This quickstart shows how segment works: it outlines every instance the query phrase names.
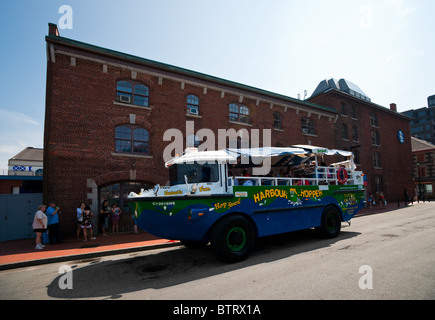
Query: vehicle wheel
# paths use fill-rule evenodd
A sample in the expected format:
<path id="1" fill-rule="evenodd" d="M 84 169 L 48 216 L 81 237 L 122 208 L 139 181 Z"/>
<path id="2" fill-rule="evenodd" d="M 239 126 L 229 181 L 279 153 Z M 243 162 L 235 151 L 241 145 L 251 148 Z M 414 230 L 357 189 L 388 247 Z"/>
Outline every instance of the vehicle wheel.
<path id="1" fill-rule="evenodd" d="M 221 221 L 212 229 L 211 240 L 212 249 L 219 258 L 227 262 L 238 262 L 246 259 L 250 253 L 255 241 L 255 233 L 254 228 L 250 221 L 239 215 L 231 216 Z"/>
<path id="2" fill-rule="evenodd" d="M 321 226 L 317 229 L 322 237 L 328 239 L 333 238 L 338 236 L 341 230 L 341 221 L 340 214 L 337 208 L 330 206 L 325 209 L 322 214 L 321 221 Z"/>

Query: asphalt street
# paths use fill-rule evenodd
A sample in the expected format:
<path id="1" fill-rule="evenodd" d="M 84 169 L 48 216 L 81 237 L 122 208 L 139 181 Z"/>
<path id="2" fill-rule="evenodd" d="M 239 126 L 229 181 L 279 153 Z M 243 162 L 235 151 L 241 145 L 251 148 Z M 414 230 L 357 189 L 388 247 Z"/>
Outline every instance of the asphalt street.
<path id="1" fill-rule="evenodd" d="M 378 299 L 435 299 L 435 203 L 420 204 L 384 213 L 362 216 L 353 219 L 350 227 L 344 222 L 339 237 L 329 240 L 319 239 L 312 230 L 292 233 L 259 240 L 253 254 L 245 261 L 234 264 L 226 264 L 216 260 L 209 248 L 192 250 L 182 247 L 175 247 L 125 254 L 1 271 L 0 276 L 0 299 L 131 299 L 248 300 L 327 299 L 341 300 Z"/>

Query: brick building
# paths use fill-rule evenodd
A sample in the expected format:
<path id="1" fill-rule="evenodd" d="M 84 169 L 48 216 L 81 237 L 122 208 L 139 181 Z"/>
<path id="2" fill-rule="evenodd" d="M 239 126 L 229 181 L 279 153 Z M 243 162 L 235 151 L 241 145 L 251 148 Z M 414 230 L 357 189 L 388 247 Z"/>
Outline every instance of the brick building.
<path id="1" fill-rule="evenodd" d="M 168 179 L 168 173 L 164 166 L 163 151 L 170 141 L 163 141 L 165 130 L 175 128 L 184 133 L 184 139 L 196 143 L 195 132 L 205 127 L 217 134 L 219 129 L 234 129 L 242 142 L 249 138 L 241 129 L 247 129 L 247 134 L 252 129 L 272 129 L 271 144 L 277 146 L 288 146 L 292 144 L 309 144 L 327 146 L 334 138 L 333 126 L 338 113 L 333 109 L 306 102 L 241 84 L 180 68 L 60 37 L 56 25 L 50 24 L 47 38 L 47 71 L 46 110 L 44 144 L 44 201 L 56 200 L 62 207 L 64 215 L 62 222 L 64 231 L 73 232 L 75 222 L 75 210 L 82 201 L 90 202 L 95 213 L 105 198 L 116 198 L 126 210 L 124 200 L 130 191 L 137 191 L 144 186 L 152 186 L 157 183 L 165 184 Z M 193 121 L 195 130 L 192 135 L 186 136 L 186 121 Z M 129 215 L 124 215 L 124 231 L 131 223 Z"/>
<path id="2" fill-rule="evenodd" d="M 406 188 L 409 194 L 413 189 L 412 180 L 412 154 L 410 134 L 410 118 L 399 113 L 395 104 L 391 104 L 389 109 L 371 102 L 370 98 L 356 85 L 344 79 L 336 80 L 321 81 L 308 101 L 336 109 L 338 116 L 334 130 L 334 145 L 339 149 L 350 150 L 354 151 L 357 167 L 365 173 L 367 180 L 367 193 L 378 194 L 383 191 L 387 199 L 391 202 L 404 199 L 404 189 Z"/>
<path id="3" fill-rule="evenodd" d="M 187 145 L 196 145 L 198 141 L 197 130 L 205 128 L 216 134 L 219 129 L 233 129 L 239 136 L 227 138 L 242 141 L 248 140 L 252 129 L 271 129 L 271 144 L 275 146 L 288 146 L 294 144 L 309 144 L 350 150 L 356 143 L 336 138 L 342 123 L 349 121 L 357 125 L 360 131 L 359 144 L 367 143 L 368 150 L 390 152 L 389 156 L 382 157 L 383 164 L 393 161 L 395 165 L 384 165 L 388 173 L 365 163 L 365 153 L 360 151 L 361 169 L 371 168 L 370 179 L 375 175 L 382 176 L 388 192 L 398 192 L 393 185 L 395 177 L 402 175 L 392 174 L 395 169 L 404 174 L 400 181 L 401 195 L 405 186 L 411 184 L 411 151 L 407 118 L 382 107 L 357 101 L 360 122 L 354 121 L 352 117 L 344 118 L 336 108 L 335 98 L 325 93 L 326 103 L 321 94 L 310 101 L 303 101 L 219 78 L 61 37 L 56 25 L 49 23 L 49 34 L 46 38 L 47 48 L 47 76 L 46 109 L 44 144 L 44 201 L 56 200 L 63 209 L 62 223 L 64 232 L 71 233 L 75 230 L 75 210 L 82 201 L 89 202 L 96 213 L 103 199 L 116 199 L 127 212 L 128 208 L 124 201 L 129 192 L 158 183 L 165 184 L 168 179 L 168 173 L 164 166 L 164 150 L 172 141 L 164 141 L 164 135 L 167 129 L 180 129 Z M 364 132 L 370 132 L 371 125 L 364 120 L 372 109 L 376 111 L 383 143 L 382 148 L 371 144 Z M 405 143 L 389 143 L 392 134 L 397 136 L 398 127 L 404 131 Z M 125 214 L 121 219 L 121 230 L 128 230 L 131 226 L 131 214 Z M 186 121 L 194 124 L 194 132 L 186 132 Z M 340 98 L 346 101 L 354 101 L 346 95 Z M 401 156 L 409 161 L 397 161 Z"/>
<path id="4" fill-rule="evenodd" d="M 413 167 L 413 173 L 415 188 L 419 195 L 425 199 L 434 199 L 435 179 L 435 145 L 427 141 L 412 137 Z"/>

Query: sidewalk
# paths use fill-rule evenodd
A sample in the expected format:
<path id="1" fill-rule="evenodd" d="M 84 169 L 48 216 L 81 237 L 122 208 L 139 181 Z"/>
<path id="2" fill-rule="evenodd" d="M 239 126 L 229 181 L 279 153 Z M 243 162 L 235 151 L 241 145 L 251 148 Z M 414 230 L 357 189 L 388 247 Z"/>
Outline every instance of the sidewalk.
<path id="1" fill-rule="evenodd" d="M 96 240 L 89 240 L 86 242 L 78 241 L 74 238 L 67 238 L 63 243 L 51 245 L 47 244 L 44 250 L 35 250 L 35 239 L 13 240 L 12 241 L 0 242 L 0 271 L 10 269 L 42 264 L 85 259 L 102 256 L 154 249 L 171 246 L 176 246 L 180 245 L 180 241 L 172 241 L 165 239 L 160 239 L 145 232 L 136 233 L 125 233 L 106 236 L 98 235 Z M 378 205 L 374 207 L 362 209 L 356 216 L 381 213 L 393 210 L 399 209 L 398 203 L 389 203 L 387 208 L 382 208 Z M 400 208 L 405 207 L 402 201 Z"/>
<path id="2" fill-rule="evenodd" d="M 154 249 L 163 247 L 180 245 L 179 241 L 172 241 L 155 237 L 145 232 L 141 232 L 137 234 L 133 233 L 111 234 L 107 236 L 98 235 L 95 240 L 78 241 L 74 238 L 66 238 L 62 243 L 53 245 L 47 244 L 43 250 L 35 250 L 35 239 L 28 239 L 0 242 L 0 271 L 3 270 L 43 264 L 48 263 L 86 259 L 94 257 Z"/>

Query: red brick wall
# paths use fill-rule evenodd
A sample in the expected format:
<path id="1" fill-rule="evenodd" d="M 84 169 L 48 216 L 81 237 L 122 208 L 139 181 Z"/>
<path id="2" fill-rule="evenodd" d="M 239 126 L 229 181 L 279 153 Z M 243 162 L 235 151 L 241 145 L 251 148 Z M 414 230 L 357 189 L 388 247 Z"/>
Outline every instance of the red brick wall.
<path id="1" fill-rule="evenodd" d="M 358 169 L 364 171 L 368 179 L 367 194 L 371 192 L 375 194 L 375 176 L 383 176 L 383 190 L 387 200 L 395 203 L 398 199 L 403 202 L 404 196 L 404 189 L 411 193 L 413 189 L 412 182 L 412 156 L 409 120 L 394 112 L 392 112 L 388 109 L 368 103 L 341 92 L 335 90 L 328 93 L 319 95 L 311 99 L 311 102 L 335 108 L 339 114 L 335 129 L 335 144 L 337 148 L 348 150 L 353 146 L 361 145 L 355 149 L 359 151 L 360 155 L 360 161 Z M 378 151 L 381 155 L 381 169 L 374 168 L 373 163 L 373 153 Z M 380 136 L 380 146 L 372 145 L 371 131 L 374 130 L 378 131 Z M 347 124 L 348 128 L 349 140 L 342 139 L 341 128 L 343 123 Z M 373 127 L 370 122 L 370 113 L 376 114 L 378 119 L 378 127 Z M 358 127 L 358 141 L 353 141 L 352 136 L 352 126 Z M 398 139 L 398 131 L 403 130 L 405 137 L 405 141 L 402 145 Z M 341 115 L 341 104 L 346 103 L 347 113 L 347 117 Z M 355 119 L 352 116 L 352 106 L 356 107 L 357 115 Z"/>
<path id="2" fill-rule="evenodd" d="M 92 181 L 99 187 L 117 182 L 134 180 L 152 185 L 157 183 L 165 184 L 168 179 L 168 173 L 164 166 L 163 151 L 170 142 L 163 141 L 164 132 L 171 128 L 177 128 L 185 135 L 186 121 L 194 121 L 195 132 L 202 128 L 207 128 L 217 133 L 218 129 L 272 129 L 272 145 L 287 146 L 294 144 L 308 144 L 349 150 L 356 143 L 341 140 L 341 122 L 358 126 L 361 157 L 361 168 L 369 177 L 369 192 L 373 189 L 372 177 L 376 174 L 383 175 L 387 199 L 393 201 L 403 195 L 403 189 L 411 184 L 411 153 L 409 137 L 409 123 L 401 117 L 378 111 L 381 147 L 371 146 L 369 114 L 371 108 L 358 104 L 358 120 L 339 116 L 337 123 L 324 116 L 320 117 L 309 109 L 295 103 L 300 111 L 289 107 L 286 112 L 284 107 L 265 102 L 269 97 L 259 97 L 259 105 L 256 99 L 246 97 L 243 92 L 237 95 L 237 89 L 229 88 L 234 94 L 226 92 L 222 98 L 222 90 L 208 89 L 204 94 L 204 86 L 190 84 L 187 80 L 182 90 L 181 81 L 164 78 L 160 85 L 159 79 L 140 65 L 136 66 L 136 70 L 143 68 L 145 72 L 138 72 L 135 80 L 149 86 L 149 108 L 144 108 L 114 104 L 116 97 L 116 82 L 123 79 L 132 79 L 132 73 L 121 59 L 113 65 L 113 57 L 104 73 L 102 62 L 83 59 L 79 56 L 75 59 L 75 65 L 71 65 L 71 57 L 57 52 L 54 63 L 50 53 L 47 68 L 47 80 L 44 158 L 44 202 L 55 201 L 64 209 L 61 221 L 65 233 L 75 232 L 75 211 L 80 203 L 88 201 L 90 193 L 95 192 L 87 182 Z M 115 129 L 117 125 L 130 123 L 130 114 L 135 114 L 135 124 L 148 130 L 150 137 L 150 157 L 134 157 L 115 155 Z M 251 127 L 229 122 L 229 103 L 238 103 L 240 95 L 244 96 L 242 104 L 251 109 Z M 186 116 L 186 96 L 193 93 L 200 98 L 200 117 Z M 311 101 L 322 105 L 337 108 L 342 98 L 331 95 L 323 95 Z M 301 134 L 301 119 L 309 116 L 315 122 L 316 135 Z M 382 152 L 383 170 L 373 169 L 372 154 L 375 149 Z M 273 130 L 273 112 L 279 112 L 282 116 L 282 130 Z M 400 128 L 405 132 L 406 142 L 402 145 L 397 142 L 397 132 Z M 92 204 L 94 211 L 98 211 L 100 204 L 94 199 Z M 73 53 L 88 55 L 75 48 Z M 334 118 L 335 113 L 325 113 Z M 61 51 L 69 51 L 63 45 Z M 216 134 L 216 147 L 218 142 Z"/>
<path id="3" fill-rule="evenodd" d="M 413 153 L 413 167 L 414 185 L 417 190 L 420 188 L 421 196 L 424 196 L 425 199 L 434 199 L 435 181 L 435 152 L 432 148 L 427 150 L 415 151 Z M 426 193 L 426 185 L 432 185 L 432 193 Z"/>
<path id="4" fill-rule="evenodd" d="M 202 128 L 208 128 L 216 133 L 216 148 L 218 143 L 217 135 L 218 129 L 247 129 L 250 133 L 252 129 L 272 129 L 272 145 L 287 146 L 293 144 L 331 145 L 333 123 L 326 118 L 311 117 L 316 121 L 317 135 L 301 135 L 300 120 L 307 116 L 307 112 L 301 111 L 297 114 L 295 109 L 288 108 L 286 113 L 283 107 L 272 106 L 261 101 L 258 106 L 255 99 L 244 99 L 243 104 L 251 110 L 251 126 L 238 125 L 229 122 L 229 103 L 239 102 L 239 96 L 227 93 L 221 98 L 221 91 L 209 90 L 204 95 L 203 88 L 187 84 L 182 90 L 180 83 L 166 79 L 159 85 L 159 78 L 138 72 L 136 81 L 146 84 L 150 90 L 150 104 L 151 110 L 114 104 L 116 93 L 116 81 L 123 79 L 131 79 L 131 71 L 109 66 L 106 73 L 100 63 L 76 59 L 75 66 L 71 66 L 71 58 L 57 53 L 55 63 L 48 62 L 47 75 L 47 96 L 44 155 L 44 193 L 46 202 L 55 200 L 62 206 L 64 230 L 71 234 L 75 227 L 75 210 L 82 201 L 87 201 L 88 195 L 92 191 L 87 184 L 89 178 L 99 187 L 121 181 L 129 181 L 131 170 L 135 170 L 136 180 L 152 185 L 156 183 L 165 184 L 168 179 L 168 173 L 164 166 L 163 151 L 170 142 L 163 141 L 164 132 L 171 128 L 179 128 L 185 137 L 186 121 L 194 121 L 195 132 Z M 117 125 L 130 123 L 130 114 L 136 114 L 136 123 L 149 131 L 150 137 L 151 153 L 149 158 L 121 156 L 115 155 L 115 129 Z M 186 98 L 188 94 L 196 94 L 200 99 L 200 118 L 186 116 Z M 273 114 L 276 110 L 282 114 L 283 131 L 273 129 Z M 101 205 L 92 203 L 95 209 Z"/>

